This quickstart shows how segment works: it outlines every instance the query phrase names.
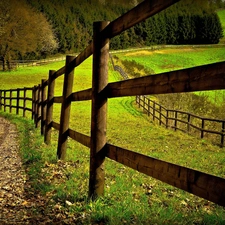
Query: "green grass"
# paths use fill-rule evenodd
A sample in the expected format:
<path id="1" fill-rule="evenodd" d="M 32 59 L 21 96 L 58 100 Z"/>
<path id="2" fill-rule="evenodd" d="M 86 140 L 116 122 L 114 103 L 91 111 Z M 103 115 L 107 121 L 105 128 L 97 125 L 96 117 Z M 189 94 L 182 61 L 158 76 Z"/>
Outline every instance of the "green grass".
<path id="1" fill-rule="evenodd" d="M 225 47 L 219 47 L 215 46 L 215 47 L 210 46 L 210 47 L 201 48 L 193 46 L 187 46 L 183 48 L 178 48 L 177 46 L 173 48 L 166 48 L 158 50 L 148 50 L 140 51 L 134 52 L 136 51 L 125 53 L 117 53 L 116 55 L 120 60 L 124 60 L 135 61 L 139 64 L 144 66 L 150 71 L 154 71 L 154 74 L 156 74 L 176 70 L 213 63 L 223 61 L 225 61 Z M 204 95 L 208 95 L 212 102 L 218 105 L 222 104 L 224 100 L 224 95 L 225 93 L 223 89 L 218 91 L 211 91 L 197 92 L 197 94 Z M 142 73 L 142 76 L 147 75 Z"/>
<path id="2" fill-rule="evenodd" d="M 199 198 L 130 169 L 110 160 L 106 159 L 105 197 L 94 202 L 88 202 L 87 197 L 88 187 L 89 149 L 70 139 L 68 140 L 67 162 L 56 162 L 57 131 L 53 131 L 51 147 L 44 145 L 38 131 L 33 128 L 32 123 L 20 117 L 0 113 L 16 123 L 21 135 L 21 149 L 24 162 L 28 162 L 28 173 L 31 178 L 34 189 L 40 191 L 43 195 L 50 196 L 52 206 L 58 205 L 66 212 L 68 217 L 74 216 L 77 224 L 205 224 L 225 224 L 225 218 L 224 209 L 205 200 Z M 224 161 L 225 153 L 221 148 L 212 145 L 207 141 L 197 139 L 179 132 L 174 132 L 155 125 L 135 106 L 133 97 L 108 99 L 108 116 L 107 135 L 109 143 L 142 153 L 153 157 L 223 177 L 225 173 Z M 4 88 L 33 85 L 39 83 L 41 78 L 47 78 L 48 70 L 61 65 L 61 62 L 46 66 L 20 69 L 13 72 L 0 74 L 1 83 Z M 90 135 L 90 120 L 91 106 L 90 101 L 86 101 L 72 104 L 70 127 L 75 130 Z M 75 78 L 74 91 L 91 87 L 91 57 L 75 70 Z M 110 70 L 109 75 L 110 82 L 120 80 L 118 73 Z M 54 104 L 54 120 L 59 121 L 60 104 Z M 62 95 L 62 77 L 56 83 L 56 95 Z M 17 83 L 13 82 L 18 75 L 21 79 Z M 69 207 L 65 201 L 69 201 L 73 204 Z"/>
<path id="3" fill-rule="evenodd" d="M 194 46 L 188 46 L 185 48 L 166 48 L 158 50 L 146 50 L 139 53 L 135 54 L 135 52 L 130 53 L 117 53 L 116 55 L 119 59 L 124 60 L 128 60 L 132 61 L 133 60 L 140 64 L 145 66 L 148 70 L 153 70 L 155 74 L 176 70 L 184 68 L 188 68 L 200 65 L 204 65 L 225 60 L 225 48 L 212 47 L 206 48 L 197 48 Z"/>

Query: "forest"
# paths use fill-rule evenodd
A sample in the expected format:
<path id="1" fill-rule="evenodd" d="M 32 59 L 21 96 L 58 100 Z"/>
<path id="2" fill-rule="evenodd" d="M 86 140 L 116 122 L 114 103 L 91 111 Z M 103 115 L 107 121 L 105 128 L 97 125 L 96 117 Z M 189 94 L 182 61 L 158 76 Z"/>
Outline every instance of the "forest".
<path id="1" fill-rule="evenodd" d="M 131 1 L 125 0 L 121 1 L 111 0 L 84 0 L 81 5 L 80 0 L 23 0 L 19 1 L 13 0 L 2 0 L 0 3 L 0 10 L 1 14 L 0 23 L 0 60 L 3 61 L 4 68 L 9 67 L 11 59 L 37 59 L 44 58 L 51 54 L 63 53 L 72 53 L 82 51 L 92 39 L 92 25 L 94 21 L 105 20 L 111 21 L 115 19 L 140 3 L 140 0 L 135 0 Z M 130 47 L 138 47 L 162 44 L 217 44 L 223 35 L 221 24 L 216 12 L 217 8 L 223 8 L 225 4 L 223 0 L 183 0 L 169 8 L 139 24 L 111 40 L 110 45 L 111 49 L 122 49 Z"/>

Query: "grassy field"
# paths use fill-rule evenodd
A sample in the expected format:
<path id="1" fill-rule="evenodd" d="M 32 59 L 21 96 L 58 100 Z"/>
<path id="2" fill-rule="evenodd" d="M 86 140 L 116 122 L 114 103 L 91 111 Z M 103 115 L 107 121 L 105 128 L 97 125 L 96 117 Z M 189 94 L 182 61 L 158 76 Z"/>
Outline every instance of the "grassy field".
<path id="1" fill-rule="evenodd" d="M 188 68 L 196 66 L 204 65 L 216 62 L 225 61 L 225 47 L 210 46 L 206 48 L 201 47 L 189 46 L 181 48 L 173 47 L 175 48 L 164 48 L 157 50 L 149 50 L 126 52 L 122 53 L 118 53 L 114 55 L 120 59 L 115 61 L 126 70 L 126 68 L 121 64 L 120 60 L 134 61 L 139 64 L 144 66 L 147 70 L 152 71 L 152 74 L 156 74 L 169 71 L 178 70 L 184 68 Z M 221 104 L 224 99 L 224 91 L 208 91 L 204 92 L 200 92 L 197 94 L 203 94 L 209 96 L 212 101 L 217 104 Z M 143 71 L 142 76 L 146 75 Z"/>
<path id="2" fill-rule="evenodd" d="M 67 217 L 77 217 L 76 224 L 207 224 L 225 224 L 225 212 L 223 208 L 158 181 L 114 162 L 106 158 L 106 174 L 105 197 L 94 202 L 87 202 L 89 159 L 89 149 L 71 140 L 68 141 L 67 162 L 56 162 L 57 132 L 53 131 L 52 146 L 47 146 L 42 143 L 43 138 L 39 136 L 39 131 L 34 129 L 32 123 L 1 112 L 1 115 L 5 116 L 17 123 L 21 135 L 21 148 L 24 162 L 29 161 L 28 168 L 28 174 L 32 181 L 32 188 L 51 199 L 49 207 L 60 206 L 61 210 L 66 212 Z M 219 176 L 224 178 L 225 172 L 224 162 L 225 158 L 224 150 L 204 140 L 200 140 L 182 133 L 167 130 L 155 125 L 135 106 L 133 97 L 110 99 L 108 103 L 108 125 L 107 130 L 108 142 L 135 151 L 160 159 Z M 6 73 L 0 73 L 0 81 L 2 89 L 30 86 L 39 83 L 41 79 L 47 79 L 49 69 L 59 69 L 65 62 L 59 62 L 39 67 L 29 67 Z M 85 134 L 90 135 L 90 116 L 91 110 L 90 101 L 72 104 L 70 127 Z M 76 69 L 74 91 L 91 87 L 91 57 Z M 110 82 L 120 80 L 118 73 L 110 70 L 109 75 Z M 56 95 L 62 95 L 62 77 L 56 83 Z M 59 122 L 60 105 L 55 104 L 54 109 L 54 120 Z M 203 53 L 201 48 L 198 57 L 190 56 L 187 65 L 198 60 Z M 177 57 L 170 56 L 173 50 L 170 49 L 164 60 L 174 61 L 174 66 Z M 149 61 L 153 57 L 153 53 L 150 57 L 142 56 L 142 60 Z M 158 53 L 156 63 L 162 57 L 163 53 Z M 135 60 L 141 57 L 129 53 Z M 218 56 L 222 58 L 222 50 L 218 50 Z M 160 65 L 155 65 L 155 70 L 159 69 Z M 190 52 L 185 49 L 181 54 Z M 130 55 L 122 55 L 127 59 Z M 181 62 L 177 67 L 184 66 Z M 66 201 L 72 202 L 69 206 Z M 198 50 L 193 49 L 194 54 Z M 148 63 L 152 69 L 152 64 Z M 30 140 L 32 144 L 27 144 Z"/>

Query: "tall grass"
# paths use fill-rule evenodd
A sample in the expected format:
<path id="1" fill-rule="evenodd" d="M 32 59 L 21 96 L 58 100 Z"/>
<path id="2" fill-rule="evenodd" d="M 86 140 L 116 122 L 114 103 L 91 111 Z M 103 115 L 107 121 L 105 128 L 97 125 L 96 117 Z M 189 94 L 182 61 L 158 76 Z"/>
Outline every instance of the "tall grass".
<path id="1" fill-rule="evenodd" d="M 23 130 L 21 138 L 26 143 L 32 142 L 28 149 L 21 144 L 23 161 L 27 162 L 29 176 L 32 176 L 33 187 L 44 195 L 52 197 L 51 206 L 59 205 L 69 218 L 74 217 L 77 224 L 223 224 L 225 220 L 225 214 L 223 208 L 158 181 L 112 161 L 106 158 L 105 197 L 94 202 L 87 202 L 89 159 L 89 150 L 69 138 L 66 162 L 56 162 L 57 131 L 53 131 L 51 147 L 41 143 L 39 132 L 34 131 L 31 125 L 27 126 L 27 120 L 1 113 L 17 124 L 19 129 Z M 225 153 L 222 149 L 212 145 L 204 140 L 200 140 L 182 133 L 170 131 L 154 125 L 134 104 L 134 97 L 112 99 L 108 100 L 108 125 L 107 132 L 108 142 L 132 150 L 160 159 L 223 177 L 225 173 L 224 161 Z M 4 88 L 23 86 L 29 86 L 40 82 L 40 78 L 47 78 L 48 70 L 61 65 L 60 63 L 41 67 L 20 69 L 14 72 L 0 74 L 1 80 L 4 84 Z M 70 127 L 75 130 L 90 135 L 90 116 L 91 110 L 90 101 L 86 101 L 72 104 Z M 91 87 L 91 57 L 75 70 L 75 78 L 74 91 Z M 115 81 L 121 79 L 115 71 L 109 71 L 109 81 Z M 62 95 L 62 77 L 56 83 L 56 95 Z M 54 104 L 54 120 L 59 121 L 60 105 Z M 17 74 L 21 78 L 17 84 L 13 83 Z"/>

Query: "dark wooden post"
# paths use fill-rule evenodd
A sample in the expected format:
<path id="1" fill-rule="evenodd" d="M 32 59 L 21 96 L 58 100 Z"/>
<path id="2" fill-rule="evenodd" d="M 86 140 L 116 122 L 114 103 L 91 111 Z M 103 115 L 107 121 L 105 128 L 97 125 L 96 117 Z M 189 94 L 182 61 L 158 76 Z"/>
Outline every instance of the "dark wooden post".
<path id="1" fill-rule="evenodd" d="M 222 128 L 221 141 L 221 147 L 225 146 L 224 145 L 224 139 L 225 125 L 225 121 L 223 121 L 222 124 Z"/>
<path id="2" fill-rule="evenodd" d="M 44 84 L 46 80 L 44 79 L 42 79 L 41 90 L 41 133 L 43 136 L 45 128 L 46 116 L 46 85 Z"/>
<path id="3" fill-rule="evenodd" d="M 35 120 L 35 85 L 32 89 L 32 119 Z"/>
<path id="4" fill-rule="evenodd" d="M 24 93 L 23 106 L 23 117 L 27 116 L 26 115 L 26 92 L 27 90 L 24 86 Z"/>
<path id="5" fill-rule="evenodd" d="M 148 116 L 150 116 L 150 99 L 148 99 Z"/>
<path id="6" fill-rule="evenodd" d="M 58 141 L 58 146 L 57 153 L 58 159 L 60 159 L 64 160 L 66 156 L 66 151 L 68 134 L 67 133 L 69 126 L 70 115 L 71 101 L 69 100 L 69 96 L 71 95 L 73 87 L 74 73 L 74 69 L 72 68 L 70 68 L 69 63 L 76 58 L 73 56 L 67 56 L 66 59 L 66 68 L 64 78 L 63 95 L 63 99 L 61 107 L 60 124 L 59 134 Z"/>
<path id="7" fill-rule="evenodd" d="M 204 128 L 205 123 L 204 125 L 205 120 L 203 119 L 202 119 L 201 132 L 201 138 L 205 137 L 204 136 L 204 130 L 203 132 Z"/>
<path id="8" fill-rule="evenodd" d="M 178 115 L 177 111 L 175 111 L 175 115 L 174 126 L 175 132 L 177 129 L 177 115 Z"/>
<path id="9" fill-rule="evenodd" d="M 155 101 L 153 101 L 153 122 L 155 119 Z"/>
<path id="10" fill-rule="evenodd" d="M 10 113 L 12 113 L 12 90 L 10 90 Z"/>
<path id="11" fill-rule="evenodd" d="M 34 109 L 33 107 L 34 113 L 34 117 L 33 115 L 34 122 L 36 125 L 37 117 L 37 86 L 35 85 L 33 89 L 33 99 L 34 107 L 33 105 Z"/>
<path id="12" fill-rule="evenodd" d="M 162 123 L 162 106 L 160 104 L 159 109 L 159 125 L 163 124 Z"/>
<path id="13" fill-rule="evenodd" d="M 192 115 L 188 114 L 188 119 L 187 132 L 190 133 L 190 120 L 191 116 Z"/>
<path id="14" fill-rule="evenodd" d="M 104 195 L 104 189 L 105 173 L 104 162 L 105 158 L 104 147 L 106 143 L 106 129 L 107 121 L 106 123 L 107 115 L 107 97 L 103 93 L 104 88 L 108 85 L 108 71 L 109 49 L 109 39 L 105 39 L 101 37 L 100 33 L 110 22 L 105 21 L 103 22 L 95 22 L 93 25 L 94 32 L 93 43 L 93 62 L 92 85 L 92 99 L 91 132 L 91 138 L 90 161 L 90 166 L 89 189 L 89 198 L 93 200 L 100 196 Z"/>
<path id="15" fill-rule="evenodd" d="M 53 110 L 53 105 L 54 93 L 55 83 L 55 79 L 53 79 L 53 75 L 55 72 L 54 70 L 50 70 L 49 72 L 48 87 L 47 108 L 46 113 L 46 120 L 45 131 L 45 135 L 44 140 L 46 144 L 50 144 L 51 142 L 51 126 Z"/>
<path id="16" fill-rule="evenodd" d="M 166 128 L 170 127 L 169 126 L 168 122 L 169 118 L 168 120 L 169 115 L 169 111 L 167 110 L 166 110 Z"/>
<path id="17" fill-rule="evenodd" d="M 0 90 L 0 110 L 2 110 L 2 90 Z"/>
<path id="18" fill-rule="evenodd" d="M 36 128 L 40 126 L 41 120 L 41 85 L 39 84 L 37 88 L 36 95 L 37 95 L 36 104 Z"/>
<path id="19" fill-rule="evenodd" d="M 4 112 L 6 112 L 6 90 L 4 90 Z"/>
<path id="20" fill-rule="evenodd" d="M 18 87 L 17 92 L 17 98 L 16 111 L 17 116 L 19 113 L 19 106 L 20 94 L 20 90 Z"/>

